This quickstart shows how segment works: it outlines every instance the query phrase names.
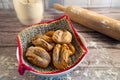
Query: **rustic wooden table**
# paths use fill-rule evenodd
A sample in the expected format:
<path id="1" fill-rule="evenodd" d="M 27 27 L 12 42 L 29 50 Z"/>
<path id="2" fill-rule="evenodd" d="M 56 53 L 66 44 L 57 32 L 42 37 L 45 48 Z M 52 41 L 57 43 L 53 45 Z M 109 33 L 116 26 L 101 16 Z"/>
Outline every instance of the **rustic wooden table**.
<path id="1" fill-rule="evenodd" d="M 75 28 L 86 40 L 89 52 L 88 53 L 85 58 L 81 63 L 71 74 L 67 76 L 68 78 L 68 80 L 80 80 L 78 79 L 85 80 L 120 80 L 120 42 L 108 37 L 93 30 L 86 28 L 83 26 L 74 22 L 72 22 Z M 30 73 L 27 70 L 24 76 L 20 76 L 17 71 L 18 65 L 18 63 L 16 57 L 16 50 L 17 46 L 16 41 L 16 36 L 18 32 L 27 27 L 23 25 L 18 21 L 18 20 L 13 10 L 0 10 L 0 80 L 37 80 L 36 77 L 36 75 Z M 120 20 L 120 8 L 87 8 L 91 10 L 107 16 L 115 19 Z M 64 13 L 57 11 L 53 9 L 48 9 L 47 11 L 46 9 L 44 16 L 43 21 L 48 21 L 53 19 L 59 17 L 64 14 Z"/>

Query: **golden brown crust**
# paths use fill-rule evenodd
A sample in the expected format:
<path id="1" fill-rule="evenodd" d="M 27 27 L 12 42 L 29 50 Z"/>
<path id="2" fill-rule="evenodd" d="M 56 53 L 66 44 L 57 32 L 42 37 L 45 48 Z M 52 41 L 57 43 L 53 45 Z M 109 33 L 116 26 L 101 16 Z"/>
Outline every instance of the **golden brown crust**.
<path id="1" fill-rule="evenodd" d="M 53 50 L 53 55 L 52 56 L 53 60 L 53 64 L 55 67 L 59 69 L 63 69 L 67 67 L 68 66 L 69 54 L 69 50 L 67 49 L 69 49 L 67 45 L 66 44 L 60 45 L 61 44 L 56 44 L 56 45 Z"/>
<path id="2" fill-rule="evenodd" d="M 74 54 L 75 54 L 75 48 L 74 47 L 71 43 L 69 44 L 68 45 L 70 52 L 69 51 L 70 55 L 70 56 Z"/>
<path id="3" fill-rule="evenodd" d="M 32 38 L 32 42 L 33 41 L 39 38 L 44 40 L 48 42 L 49 43 L 53 42 L 52 37 L 50 37 L 46 35 L 38 34 L 38 35 Z"/>
<path id="4" fill-rule="evenodd" d="M 55 31 L 49 31 L 44 34 L 50 37 L 52 37 Z"/>
<path id="5" fill-rule="evenodd" d="M 35 46 L 39 46 L 44 48 L 44 49 L 48 51 L 52 50 L 53 46 L 54 45 L 52 45 L 43 39 L 39 38 L 32 41 L 32 42 Z"/>
<path id="6" fill-rule="evenodd" d="M 39 34 L 36 36 L 32 38 L 32 44 L 36 45 L 34 46 L 36 47 L 30 47 L 27 51 L 26 56 L 28 61 L 33 64 L 40 67 L 46 68 L 50 62 L 52 57 L 52 62 L 55 68 L 60 69 L 62 69 L 67 68 L 69 60 L 69 57 L 75 53 L 75 49 L 73 45 L 70 43 L 72 39 L 72 35 L 69 31 L 65 30 L 58 30 L 56 31 L 50 31 L 44 34 Z"/>
<path id="7" fill-rule="evenodd" d="M 51 60 L 51 58 L 47 51 L 40 47 L 31 47 L 29 48 L 28 49 L 26 55 L 27 60 L 31 63 L 37 66 L 44 68 L 46 68 L 49 64 Z"/>
<path id="8" fill-rule="evenodd" d="M 71 42 L 72 40 L 72 35 L 69 31 L 65 30 L 59 30 L 55 31 L 52 37 L 53 41 L 55 41 L 57 43 L 63 44 L 67 43 L 67 44 Z"/>

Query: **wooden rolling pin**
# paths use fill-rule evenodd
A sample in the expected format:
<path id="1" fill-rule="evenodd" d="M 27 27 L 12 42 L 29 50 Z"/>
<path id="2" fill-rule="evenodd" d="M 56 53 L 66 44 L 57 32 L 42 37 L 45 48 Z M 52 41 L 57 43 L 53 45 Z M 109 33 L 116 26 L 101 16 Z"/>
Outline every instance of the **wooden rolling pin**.
<path id="1" fill-rule="evenodd" d="M 56 3 L 55 5 L 54 3 L 54 8 L 58 10 L 63 11 L 68 14 L 71 19 L 72 20 L 85 26 L 92 29 L 97 31 L 108 36 L 120 41 L 120 21 L 110 18 L 94 12 L 86 9 L 80 8 L 76 6 L 72 6 L 72 5 L 67 7 L 66 9 L 65 7 L 61 5 Z"/>

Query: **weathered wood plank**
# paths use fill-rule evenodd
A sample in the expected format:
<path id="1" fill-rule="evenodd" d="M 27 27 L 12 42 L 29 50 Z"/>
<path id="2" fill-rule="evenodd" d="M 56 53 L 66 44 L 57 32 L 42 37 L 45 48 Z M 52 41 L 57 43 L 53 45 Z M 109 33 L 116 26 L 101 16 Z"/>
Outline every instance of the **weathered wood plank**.
<path id="1" fill-rule="evenodd" d="M 97 68 L 83 67 L 77 67 L 76 71 L 75 69 L 70 75 L 72 76 L 68 76 L 73 80 L 80 80 L 78 79 L 87 80 L 119 80 L 120 79 L 119 75 L 120 75 L 119 71 L 120 73 L 120 68 Z"/>
<path id="2" fill-rule="evenodd" d="M 27 71 L 24 76 L 20 76 L 18 72 L 18 62 L 16 56 L 16 47 L 8 47 L 4 48 L 0 48 L 0 80 L 29 80 L 27 79 L 32 80 L 34 80 L 35 76 L 35 75 Z"/>
<path id="3" fill-rule="evenodd" d="M 120 67 L 120 61 L 119 60 L 120 56 L 119 51 L 120 53 L 120 49 L 111 49 L 105 48 L 96 44 L 97 45 L 91 46 L 89 44 L 88 50 L 90 51 L 88 53 L 82 62 L 81 62 L 80 66 L 83 67 L 87 67 L 85 66 L 92 67 Z"/>
<path id="4" fill-rule="evenodd" d="M 120 63 L 119 58 L 120 54 L 116 53 L 112 54 L 114 55 L 109 54 L 110 50 L 109 49 L 102 51 L 101 50 L 102 48 L 98 49 L 99 50 L 94 49 L 90 50 L 90 51 L 83 61 L 82 62 L 71 74 L 72 75 L 67 75 L 73 79 L 77 80 L 78 78 L 86 80 L 86 79 L 90 80 L 90 78 L 93 79 L 93 78 L 98 79 L 100 79 L 105 78 L 103 79 L 110 78 L 105 76 L 111 76 L 111 79 L 108 80 L 115 80 L 115 78 L 118 78 L 118 80 L 120 79 L 118 75 L 120 75 L 120 65 L 119 65 Z M 38 78 L 33 74 L 31 74 L 31 73 L 27 71 L 23 77 L 20 76 L 17 71 L 18 65 L 18 63 L 16 57 L 16 47 L 8 47 L 4 48 L 0 48 L 1 53 L 2 53 L 0 57 L 1 62 L 0 63 L 1 67 L 0 65 L 1 72 L 0 70 L 0 79 L 2 80 L 6 79 L 4 80 L 14 80 L 18 79 L 16 80 L 21 80 L 25 79 L 26 80 L 26 79 L 33 80 L 36 78 Z M 118 51 L 118 49 L 116 50 L 113 49 L 113 51 Z M 109 53 L 105 53 L 106 50 Z M 112 62 L 110 62 L 111 60 L 112 58 Z"/>
<path id="5" fill-rule="evenodd" d="M 2 12 L 0 12 L 0 14 L 3 16 L 0 16 L 1 17 L 0 20 L 0 32 L 5 32 L 4 36 L 8 31 L 8 33 L 13 31 L 14 32 L 16 33 L 20 31 L 26 27 L 22 25 L 17 18 L 16 19 L 15 13 L 12 9 L 11 11 L 2 10 Z M 106 36 L 103 35 L 98 33 L 97 32 L 90 29 L 84 27 L 79 24 L 78 24 L 74 22 L 73 23 L 73 24 L 78 32 L 82 34 L 84 34 L 82 35 L 86 38 L 90 38 L 88 39 L 95 41 L 101 41 L 99 40 L 104 41 L 108 39 L 112 40 L 114 39 L 107 38 L 109 37 L 105 38 Z M 43 21 L 46 21 L 54 19 L 64 14 L 65 13 L 58 14 L 56 13 L 60 13 L 55 11 L 57 10 L 51 9 L 52 13 L 50 12 L 45 12 L 45 17 L 44 15 Z M 91 9 L 94 10 L 95 12 L 95 10 L 99 12 L 99 11 L 103 11 L 104 14 L 105 11 L 103 10 L 107 10 L 109 8 L 101 9 L 101 8 L 97 10 L 96 7 L 95 9 Z M 114 12 L 119 12 L 119 10 L 109 9 Z M 45 11 L 49 11 L 51 10 L 47 10 Z M 99 38 L 104 37 L 101 39 Z M 5 15 L 10 15 L 8 16 Z M 12 21 L 11 19 L 12 17 Z"/>
<path id="6" fill-rule="evenodd" d="M 16 37 L 17 33 L 11 32 L 13 33 L 5 32 L 1 32 L 0 35 L 0 47 L 11 46 L 16 46 Z"/>
<path id="7" fill-rule="evenodd" d="M 85 80 L 106 80 L 104 79 L 113 80 L 120 80 L 120 76 L 119 78 L 120 72 L 120 42 L 106 36 L 93 30 L 86 28 L 83 26 L 74 22 L 72 22 L 75 28 L 79 34 L 83 35 L 83 36 L 86 40 L 88 48 L 88 53 L 81 63 L 71 74 L 71 79 L 76 80 L 80 79 Z M 0 80 L 32 80 L 36 79 L 36 77 L 35 75 L 28 72 L 25 73 L 24 77 L 19 76 L 18 71 L 17 73 L 18 63 L 16 57 L 16 51 L 17 45 L 16 40 L 16 36 L 18 32 L 27 27 L 27 26 L 22 25 L 17 18 L 14 12 L 15 11 L 5 10 L 0 10 L 0 53 L 0 66 Z M 98 8 L 100 9 L 94 8 L 96 9 L 89 9 L 95 11 L 101 14 L 106 14 L 104 15 L 109 16 L 120 20 L 120 19 L 116 17 L 120 16 L 120 10 L 118 9 Z M 53 9 L 47 9 L 45 13 L 42 21 L 48 21 L 59 17 L 63 15 L 65 13 L 57 11 Z M 111 13 L 113 14 L 110 14 Z"/>
<path id="8" fill-rule="evenodd" d="M 0 32 L 12 32 L 10 31 L 19 32 L 20 31 L 26 27 L 27 27 L 29 26 L 22 25 L 17 18 L 17 17 L 14 11 L 12 10 L 7 10 L 9 11 L 5 10 L 1 10 L 0 15 Z M 48 21 L 49 21 L 59 17 L 64 14 L 62 13 L 58 13 L 60 14 L 55 13 L 55 10 L 54 12 L 50 13 L 52 12 L 48 13 L 46 11 L 44 17 L 42 21 L 45 21 L 43 22 Z M 51 10 L 46 10 L 49 11 Z M 9 16 L 6 16 L 7 15 Z"/>

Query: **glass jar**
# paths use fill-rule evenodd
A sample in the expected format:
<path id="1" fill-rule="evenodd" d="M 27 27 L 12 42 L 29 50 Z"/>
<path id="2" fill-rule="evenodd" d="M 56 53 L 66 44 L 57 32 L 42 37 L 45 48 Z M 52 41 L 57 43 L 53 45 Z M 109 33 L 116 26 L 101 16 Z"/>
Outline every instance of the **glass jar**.
<path id="1" fill-rule="evenodd" d="M 43 16 L 44 9 L 43 6 L 43 1 L 41 0 L 13 0 L 14 7 L 18 18 L 21 23 L 25 25 L 29 25 L 38 23 L 42 20 Z"/>

